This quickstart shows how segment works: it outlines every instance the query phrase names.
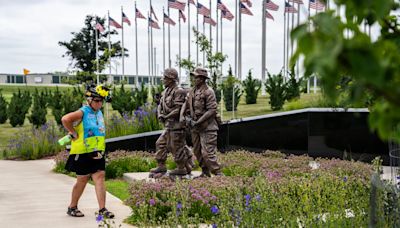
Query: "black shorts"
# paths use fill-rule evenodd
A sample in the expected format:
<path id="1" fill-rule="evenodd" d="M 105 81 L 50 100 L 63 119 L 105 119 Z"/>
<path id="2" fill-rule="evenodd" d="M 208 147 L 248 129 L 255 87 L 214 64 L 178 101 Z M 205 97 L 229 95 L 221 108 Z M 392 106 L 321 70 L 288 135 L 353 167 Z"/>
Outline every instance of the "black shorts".
<path id="1" fill-rule="evenodd" d="M 69 155 L 68 159 L 66 163 L 65 168 L 67 171 L 74 172 L 78 175 L 87 175 L 95 173 L 98 171 L 104 171 L 105 169 L 105 159 L 104 155 L 101 159 L 95 159 L 95 157 L 97 157 L 98 152 L 93 152 L 91 153 L 81 154 L 77 155 L 75 154 Z"/>

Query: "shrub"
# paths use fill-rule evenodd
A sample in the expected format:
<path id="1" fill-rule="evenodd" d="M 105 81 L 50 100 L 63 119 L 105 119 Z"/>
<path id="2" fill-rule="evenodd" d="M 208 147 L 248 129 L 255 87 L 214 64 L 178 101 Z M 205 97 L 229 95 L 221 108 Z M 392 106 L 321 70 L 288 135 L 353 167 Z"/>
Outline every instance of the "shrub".
<path id="1" fill-rule="evenodd" d="M 63 109 L 63 101 L 62 103 L 63 97 L 57 85 L 55 92 L 51 96 L 50 94 L 51 98 L 49 102 L 49 105 L 52 111 L 53 117 L 54 115 L 55 120 L 58 125 L 61 125 L 61 119 L 64 114 Z"/>
<path id="2" fill-rule="evenodd" d="M 39 92 L 36 88 L 35 91 L 33 98 L 34 102 L 33 103 L 33 108 L 31 114 L 28 118 L 32 125 L 37 128 L 45 124 L 46 123 L 47 105 L 47 98 L 44 92 Z"/>
<path id="3" fill-rule="evenodd" d="M 247 78 L 242 82 L 246 96 L 246 104 L 256 104 L 257 102 L 257 100 L 258 94 L 261 88 L 261 81 L 257 79 L 253 79 L 252 76 L 251 70 L 250 69 Z"/>
<path id="4" fill-rule="evenodd" d="M 114 86 L 113 93 L 113 100 L 111 104 L 113 109 L 118 111 L 122 117 L 123 116 L 125 112 L 127 115 L 131 115 L 133 111 L 134 109 L 135 111 L 135 100 L 133 99 L 133 95 L 131 91 L 126 91 L 124 87 L 124 84 L 122 84 L 120 89 L 118 91 Z"/>
<path id="5" fill-rule="evenodd" d="M 284 84 L 282 73 L 280 72 L 279 74 L 271 76 L 268 72 L 268 78 L 266 82 L 265 83 L 266 90 L 269 94 L 270 96 L 270 100 L 269 102 L 271 106 L 271 109 L 274 111 L 282 109 L 286 97 L 285 88 L 285 82 Z"/>
<path id="6" fill-rule="evenodd" d="M 240 100 L 241 94 L 239 86 L 237 84 L 238 80 L 233 76 L 231 67 L 228 71 L 228 76 L 224 81 L 222 84 L 222 88 L 223 92 L 225 107 L 227 111 L 237 110 L 237 106 Z M 233 100 L 233 95 L 234 97 L 234 104 L 232 104 Z"/>
<path id="7" fill-rule="evenodd" d="M 153 100 L 152 101 L 153 104 L 158 105 L 160 101 L 162 92 L 164 89 L 164 87 L 162 83 L 156 86 L 151 87 L 151 92 Z M 143 85 L 142 83 L 142 87 L 143 89 Z M 147 98 L 146 96 L 146 101 L 147 99 Z M 142 104 L 143 105 L 145 102 Z M 147 96 L 147 94 L 145 95 Z"/>
<path id="8" fill-rule="evenodd" d="M 7 102 L 1 93 L 1 88 L 0 91 L 0 110 L 4 110 L 0 112 L 0 124 L 4 124 L 7 120 L 8 119 L 7 114 L 7 108 L 8 104 Z"/>
<path id="9" fill-rule="evenodd" d="M 298 81 L 293 73 L 291 73 L 288 81 L 286 84 L 286 95 L 285 99 L 289 101 L 291 100 L 300 98 L 300 85 L 302 84 L 302 80 L 300 77 Z"/>
<path id="10" fill-rule="evenodd" d="M 23 92 L 23 93 L 18 89 L 18 93 L 13 93 L 10 103 L 7 110 L 7 114 L 9 118 L 10 124 L 14 127 L 18 126 L 22 126 L 24 123 L 26 115 L 28 112 L 32 102 L 31 96 L 29 92 L 27 91 Z"/>

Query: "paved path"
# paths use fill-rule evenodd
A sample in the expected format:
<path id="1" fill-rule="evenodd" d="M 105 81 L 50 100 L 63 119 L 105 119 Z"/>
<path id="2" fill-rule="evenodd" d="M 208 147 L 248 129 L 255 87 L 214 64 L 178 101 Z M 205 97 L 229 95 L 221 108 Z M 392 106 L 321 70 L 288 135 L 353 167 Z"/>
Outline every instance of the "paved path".
<path id="1" fill-rule="evenodd" d="M 93 185 L 88 184 L 81 198 L 79 207 L 85 215 L 85 217 L 79 218 L 71 217 L 66 214 L 67 207 L 69 203 L 72 186 L 75 182 L 74 178 L 64 175 L 52 172 L 53 160 L 17 161 L 10 161 L 0 160 L 0 228 L 22 228 L 26 227 L 33 228 L 37 227 L 72 228 L 84 228 L 97 227 L 94 213 L 98 209 L 97 202 Z M 107 196 L 107 208 L 116 214 L 115 224 L 122 224 L 122 227 L 131 227 L 121 222 L 126 218 L 130 215 L 130 208 L 126 206 L 117 198 L 108 193 Z"/>

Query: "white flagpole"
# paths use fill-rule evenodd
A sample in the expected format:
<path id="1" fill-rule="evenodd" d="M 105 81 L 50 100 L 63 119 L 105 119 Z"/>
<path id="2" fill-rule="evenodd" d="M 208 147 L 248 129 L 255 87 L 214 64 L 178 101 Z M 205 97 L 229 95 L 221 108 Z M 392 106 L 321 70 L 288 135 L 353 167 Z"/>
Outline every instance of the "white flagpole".
<path id="1" fill-rule="evenodd" d="M 121 5 L 121 21 L 122 31 L 121 35 L 122 39 L 122 73 L 121 82 L 124 81 L 124 24 L 122 16 L 123 11 L 123 7 Z"/>
<path id="2" fill-rule="evenodd" d="M 235 0 L 235 50 L 234 54 L 235 62 L 235 67 L 234 71 L 235 73 L 235 77 L 237 77 L 238 76 L 237 71 L 238 52 L 238 46 L 237 42 L 238 36 L 237 37 L 238 31 L 237 32 L 238 26 L 238 10 L 239 0 Z"/>
<path id="3" fill-rule="evenodd" d="M 216 5 L 216 23 L 217 21 L 216 28 L 216 52 L 220 51 L 219 50 L 219 19 L 218 21 L 219 17 L 218 7 Z"/>
<path id="4" fill-rule="evenodd" d="M 240 82 L 242 78 L 242 33 L 241 28 L 242 30 L 241 21 L 242 16 L 241 11 L 241 7 L 239 7 L 239 11 L 238 28 L 239 26 L 238 33 L 238 78 Z"/>
<path id="5" fill-rule="evenodd" d="M 297 58 L 296 65 L 296 78 L 298 81 L 300 76 L 299 73 L 299 61 Z M 300 20 L 300 3 L 298 3 L 298 7 L 297 20 L 297 27 L 299 26 Z M 296 48 L 297 50 L 297 45 Z"/>
<path id="6" fill-rule="evenodd" d="M 151 73 L 149 78 L 151 86 L 152 84 L 153 86 L 153 82 L 152 80 L 154 73 L 154 65 L 153 59 L 154 61 L 153 48 L 153 29 L 154 28 L 150 27 L 150 65 L 151 63 L 150 70 Z M 152 11 L 151 13 L 152 5 L 152 1 L 150 0 L 150 17 L 152 21 Z"/>
<path id="7" fill-rule="evenodd" d="M 149 19 L 150 17 L 150 13 L 148 13 L 148 19 L 147 17 L 148 23 L 148 75 L 149 79 L 151 75 L 151 49 L 150 32 L 150 23 Z M 148 82 L 150 85 L 150 80 Z"/>
<path id="8" fill-rule="evenodd" d="M 111 45 L 110 34 L 111 36 L 110 32 L 111 34 L 110 25 L 110 15 L 108 10 L 108 47 L 110 56 L 109 57 L 109 79 L 107 79 L 111 81 Z"/>
<path id="9" fill-rule="evenodd" d="M 165 69 L 165 24 L 163 20 L 163 72 Z M 163 8 L 163 19 L 164 21 L 164 17 L 165 11 L 163 6 Z"/>
<path id="10" fill-rule="evenodd" d="M 220 42 L 221 42 L 220 45 L 220 51 L 223 55 L 223 22 L 222 13 L 221 11 L 220 20 L 220 34 L 221 32 L 220 39 L 221 39 Z M 223 76 L 223 62 L 221 65 L 221 73 Z M 221 115 L 222 117 L 222 114 Z"/>
<path id="11" fill-rule="evenodd" d="M 191 47 L 190 37 L 191 33 L 190 24 L 190 4 L 189 0 L 187 1 L 188 7 L 188 60 L 190 61 L 191 57 L 190 48 L 191 50 L 190 46 Z"/>
<path id="12" fill-rule="evenodd" d="M 97 81 L 97 85 L 99 85 L 99 60 L 98 51 L 99 47 L 98 42 L 98 30 L 95 25 L 95 34 L 96 50 L 96 65 Z M 97 18 L 95 17 L 96 18 L 95 22 L 96 20 L 96 26 L 98 22 L 97 23 Z"/>
<path id="13" fill-rule="evenodd" d="M 180 14 L 178 18 L 179 24 L 179 62 L 181 59 L 181 21 Z M 180 84 L 181 78 L 182 77 L 181 74 L 181 67 L 179 63 L 179 80 L 178 84 Z M 178 13 L 180 13 L 179 11 Z"/>
<path id="14" fill-rule="evenodd" d="M 205 28 L 204 15 L 203 16 L 203 35 L 206 36 L 205 33 Z M 205 67 L 205 50 L 203 50 L 203 66 L 201 67 Z"/>
<path id="15" fill-rule="evenodd" d="M 199 31 L 199 23 L 198 18 L 199 20 L 198 7 L 198 0 L 196 2 L 196 19 L 197 25 L 196 29 L 198 33 Z M 199 45 L 196 41 L 196 57 L 197 55 L 196 62 L 197 67 L 199 64 Z"/>
<path id="16" fill-rule="evenodd" d="M 261 94 L 264 95 L 264 85 L 265 77 L 266 59 L 266 23 L 265 0 L 263 0 L 262 2 L 261 0 L 262 8 L 261 6 L 262 12 L 262 39 L 261 62 L 262 60 L 261 69 L 261 73 L 262 78 L 261 83 Z"/>
<path id="17" fill-rule="evenodd" d="M 284 28 L 283 43 L 284 43 L 283 46 L 283 69 L 282 76 L 285 77 L 286 65 L 286 14 L 285 10 L 286 8 L 285 3 L 286 5 L 286 0 L 284 0 L 284 6 L 283 10 L 284 14 Z"/>
<path id="18" fill-rule="evenodd" d="M 309 0 L 308 9 L 308 29 L 309 33 L 311 29 L 310 28 L 310 22 L 311 24 L 310 17 L 311 16 L 310 9 L 310 2 Z M 310 78 L 308 78 L 307 81 L 307 94 L 311 93 L 310 92 L 310 85 L 311 87 L 310 82 Z"/>
<path id="19" fill-rule="evenodd" d="M 171 45 L 170 40 L 171 42 L 170 33 L 170 25 L 168 22 L 168 54 L 169 58 L 168 63 L 169 68 L 171 68 Z M 167 10 L 168 12 L 168 17 L 170 17 L 170 10 L 169 5 Z"/>
<path id="20" fill-rule="evenodd" d="M 210 22 L 209 27 L 209 34 L 210 32 L 209 40 L 211 47 L 211 53 L 212 51 L 212 26 Z M 211 0 L 209 2 L 209 6 L 210 14 L 209 16 L 212 21 L 212 5 Z M 212 73 L 213 72 L 209 73 L 212 74 Z"/>
<path id="21" fill-rule="evenodd" d="M 290 12 L 287 13 L 287 17 L 286 34 L 286 65 L 284 81 L 286 82 L 288 74 L 289 64 L 289 53 L 290 45 L 289 41 L 290 21 Z"/>
<path id="22" fill-rule="evenodd" d="M 137 30 L 137 22 L 136 9 L 137 11 L 136 4 L 136 0 L 135 3 L 135 42 L 136 50 L 135 48 L 136 60 L 135 58 L 136 62 L 136 72 L 135 83 L 136 87 L 140 86 L 138 84 L 138 76 L 139 78 L 138 71 L 138 47 Z"/>

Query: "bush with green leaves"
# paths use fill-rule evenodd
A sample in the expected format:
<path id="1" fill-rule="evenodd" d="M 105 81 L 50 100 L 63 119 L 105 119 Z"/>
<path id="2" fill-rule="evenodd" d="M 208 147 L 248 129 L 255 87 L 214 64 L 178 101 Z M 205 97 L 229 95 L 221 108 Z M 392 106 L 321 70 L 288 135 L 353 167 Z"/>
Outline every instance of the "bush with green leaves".
<path id="1" fill-rule="evenodd" d="M 64 93 L 62 97 L 63 112 L 63 116 L 64 115 L 68 113 L 73 112 L 77 110 L 82 107 L 82 104 L 84 100 L 84 94 L 80 87 L 74 87 L 72 91 L 69 90 L 69 89 L 65 92 Z"/>
<path id="2" fill-rule="evenodd" d="M 300 86 L 302 83 L 302 78 L 296 79 L 296 77 L 293 71 L 290 74 L 289 80 L 286 83 L 286 95 L 285 99 L 289 101 L 300 98 Z"/>
<path id="3" fill-rule="evenodd" d="M 151 87 L 151 92 L 153 100 L 152 101 L 153 104 L 158 105 L 160 101 L 162 92 L 164 90 L 164 86 L 162 83 L 156 86 Z M 142 86 L 143 88 L 143 83 Z M 147 96 L 146 99 L 147 101 Z"/>
<path id="4" fill-rule="evenodd" d="M 59 87 L 57 86 L 55 91 L 54 92 L 51 96 L 51 98 L 49 102 L 49 106 L 51 110 L 57 124 L 60 125 L 62 124 L 61 121 L 62 116 L 64 115 L 63 108 L 63 104 L 62 99 L 63 101 L 63 96 L 59 89 Z"/>
<path id="5" fill-rule="evenodd" d="M 31 106 L 32 100 L 30 93 L 28 91 L 22 92 L 18 89 L 18 93 L 13 93 L 10 103 L 7 110 L 7 116 L 8 114 L 10 124 L 14 127 L 19 126 L 23 126 L 25 119 L 26 115 L 28 112 Z"/>
<path id="6" fill-rule="evenodd" d="M 0 112 L 0 124 L 4 124 L 7 120 L 8 119 L 7 114 L 7 110 L 8 104 L 4 97 L 3 98 L 3 94 L 1 92 L 1 88 L 0 91 L 0 110 L 4 110 Z"/>
<path id="7" fill-rule="evenodd" d="M 270 99 L 269 104 L 271 105 L 271 109 L 274 111 L 282 109 L 283 106 L 285 101 L 286 95 L 286 86 L 283 79 L 282 73 L 280 71 L 280 73 L 276 75 L 272 75 L 268 72 L 268 78 L 265 83 L 265 87 L 267 92 L 270 96 Z"/>
<path id="8" fill-rule="evenodd" d="M 149 91 L 148 87 L 146 87 L 144 83 L 141 83 L 141 84 L 140 88 L 135 88 L 134 93 L 134 110 L 138 108 L 139 107 L 143 106 L 147 103 L 148 99 Z M 152 87 L 152 95 L 154 94 L 153 92 L 153 88 L 154 88 L 158 91 L 163 88 L 162 84 L 159 85 L 154 87 Z"/>
<path id="9" fill-rule="evenodd" d="M 40 92 L 36 89 L 35 88 L 35 92 L 33 96 L 33 107 L 31 113 L 31 114 L 28 118 L 32 125 L 37 128 L 45 124 L 46 123 L 47 107 L 47 99 L 46 95 L 44 91 Z"/>
<path id="10" fill-rule="evenodd" d="M 237 79 L 233 76 L 231 66 L 228 71 L 228 75 L 226 79 L 223 82 L 221 86 L 223 92 L 225 107 L 227 111 L 237 110 L 237 107 L 239 103 L 241 95 L 242 95 L 240 87 Z M 234 97 L 234 102 L 233 99 L 233 95 Z M 234 104 L 231 103 L 235 102 L 234 103 Z"/>
<path id="11" fill-rule="evenodd" d="M 242 82 L 243 88 L 244 86 L 244 91 L 246 96 L 245 98 L 246 104 L 256 104 L 257 102 L 257 100 L 258 94 L 261 88 L 261 81 L 252 77 L 252 73 L 251 70 L 249 70 L 247 78 Z"/>
<path id="12" fill-rule="evenodd" d="M 133 110 L 135 110 L 135 100 L 134 100 L 132 92 L 130 91 L 125 90 L 124 84 L 122 84 L 120 89 L 117 90 L 114 86 L 113 93 L 113 100 L 111 104 L 113 109 L 118 111 L 121 116 L 125 114 L 130 115 L 132 115 Z"/>

